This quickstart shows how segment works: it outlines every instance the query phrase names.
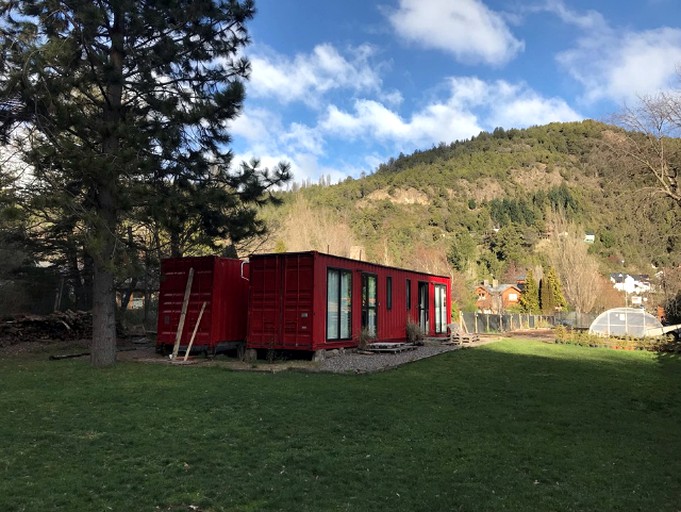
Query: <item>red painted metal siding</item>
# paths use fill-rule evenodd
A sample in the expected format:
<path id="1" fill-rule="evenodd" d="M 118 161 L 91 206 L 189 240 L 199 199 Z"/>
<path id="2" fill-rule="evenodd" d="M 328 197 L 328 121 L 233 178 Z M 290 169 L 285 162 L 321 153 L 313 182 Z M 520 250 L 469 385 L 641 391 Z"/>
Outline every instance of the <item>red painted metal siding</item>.
<path id="1" fill-rule="evenodd" d="M 194 274 L 180 346 L 188 345 L 204 302 L 206 306 L 194 342 L 195 347 L 200 348 L 215 349 L 221 342 L 242 341 L 246 338 L 248 287 L 248 264 L 240 260 L 210 256 L 206 257 L 172 258 L 163 260 L 161 266 L 157 336 L 157 346 L 174 345 L 180 318 L 186 285 L 190 268 L 194 268 Z"/>
<path id="2" fill-rule="evenodd" d="M 247 348 L 260 348 L 314 350 L 314 296 L 315 286 L 314 259 L 312 255 L 307 253 L 274 254 L 267 257 L 253 256 L 250 261 L 251 287 L 249 300 Z"/>
<path id="3" fill-rule="evenodd" d="M 367 273 L 377 277 L 377 341 L 405 341 L 407 320 L 418 321 L 418 282 L 427 283 L 427 302 L 430 315 L 428 335 L 435 335 L 434 309 L 435 305 L 435 284 L 444 285 L 446 290 L 446 324 L 451 320 L 451 287 L 449 278 L 385 266 L 314 252 L 253 255 L 250 260 L 251 278 L 247 347 L 254 348 L 313 350 L 356 346 L 358 337 L 362 329 L 362 276 Z M 329 269 L 350 272 L 352 282 L 351 339 L 327 341 L 327 278 Z M 387 278 L 392 278 L 392 303 L 389 309 L 387 298 Z M 411 283 L 411 308 L 407 309 L 407 278 Z"/>

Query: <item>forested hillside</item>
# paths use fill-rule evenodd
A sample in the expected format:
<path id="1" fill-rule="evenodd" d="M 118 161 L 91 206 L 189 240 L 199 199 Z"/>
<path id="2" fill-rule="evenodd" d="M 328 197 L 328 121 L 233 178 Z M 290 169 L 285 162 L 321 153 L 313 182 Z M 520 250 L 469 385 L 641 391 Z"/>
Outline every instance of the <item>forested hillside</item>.
<path id="1" fill-rule="evenodd" d="M 654 181 L 622 158 L 607 136 L 621 129 L 593 121 L 569 123 L 557 123 L 520 130 L 497 130 L 463 141 L 457 141 L 388 160 L 368 176 L 335 184 L 308 185 L 283 194 L 283 206 L 263 210 L 263 216 L 272 226 L 272 234 L 260 250 L 294 250 L 315 249 L 336 254 L 358 256 L 375 261 L 440 273 L 450 273 L 464 282 L 495 278 L 506 282 L 529 271 L 539 272 L 554 264 L 555 246 L 560 234 L 577 238 L 584 249 L 582 260 L 593 260 L 601 275 L 617 271 L 653 274 L 654 269 L 679 265 L 678 216 L 675 205 L 656 193 Z M 594 244 L 583 243 L 585 234 L 594 234 Z"/>

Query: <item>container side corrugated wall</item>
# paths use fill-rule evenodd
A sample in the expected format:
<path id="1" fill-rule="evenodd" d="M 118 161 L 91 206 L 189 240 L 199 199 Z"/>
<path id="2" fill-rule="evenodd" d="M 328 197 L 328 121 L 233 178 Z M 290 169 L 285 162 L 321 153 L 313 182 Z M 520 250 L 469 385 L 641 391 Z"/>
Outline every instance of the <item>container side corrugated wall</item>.
<path id="1" fill-rule="evenodd" d="M 313 335 L 314 303 L 313 296 L 315 288 L 314 261 L 311 254 L 297 254 L 293 256 L 279 254 L 266 258 L 254 257 L 251 262 L 251 289 L 248 318 L 248 348 L 264 348 L 313 350 Z"/>
<path id="2" fill-rule="evenodd" d="M 194 340 L 194 347 L 214 349 L 222 342 L 245 341 L 246 332 L 248 289 L 247 273 L 249 268 L 240 260 L 212 257 L 171 258 L 162 261 L 157 331 L 157 345 L 173 345 L 180 320 L 186 286 L 190 269 L 194 268 L 194 273 L 181 341 L 181 346 L 187 345 L 196 326 L 203 303 L 207 303 Z"/>
<path id="3" fill-rule="evenodd" d="M 418 285 L 422 282 L 427 290 L 426 302 L 432 319 L 435 305 L 435 284 L 446 287 L 446 324 L 451 320 L 451 287 L 449 278 L 378 265 L 314 252 L 258 255 L 251 257 L 251 283 L 247 346 L 253 348 L 313 350 L 356 346 L 362 327 L 362 276 L 367 273 L 377 277 L 377 341 L 404 341 L 406 337 L 407 320 L 418 322 Z M 351 275 L 352 303 L 352 338 L 336 341 L 326 341 L 327 273 L 329 269 L 348 271 Z M 407 307 L 407 279 L 411 286 L 411 304 Z M 388 308 L 388 277 L 391 281 L 392 301 Z M 434 322 L 430 321 L 428 335 L 446 334 L 435 332 Z"/>

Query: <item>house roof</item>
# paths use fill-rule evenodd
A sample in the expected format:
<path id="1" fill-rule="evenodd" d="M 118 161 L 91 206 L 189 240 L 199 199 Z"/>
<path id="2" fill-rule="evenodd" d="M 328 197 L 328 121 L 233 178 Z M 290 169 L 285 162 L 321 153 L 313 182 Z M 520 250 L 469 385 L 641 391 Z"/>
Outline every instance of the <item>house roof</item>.
<path id="1" fill-rule="evenodd" d="M 488 293 L 493 294 L 498 293 L 502 293 L 509 289 L 514 289 L 519 292 L 521 292 L 520 288 L 516 285 L 512 284 L 500 284 L 495 287 L 488 285 L 481 284 L 477 288 L 484 288 Z"/>
<path id="2" fill-rule="evenodd" d="M 610 279 L 615 283 L 624 283 L 628 276 L 639 282 L 649 282 L 650 278 L 648 274 L 629 274 L 619 272 L 621 273 L 610 273 Z"/>

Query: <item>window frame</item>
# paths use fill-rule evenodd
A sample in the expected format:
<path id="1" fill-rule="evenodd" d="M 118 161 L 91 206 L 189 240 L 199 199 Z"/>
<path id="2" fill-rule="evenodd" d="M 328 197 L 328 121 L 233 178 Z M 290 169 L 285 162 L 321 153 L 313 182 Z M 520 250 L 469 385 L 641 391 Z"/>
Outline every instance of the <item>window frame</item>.
<path id="1" fill-rule="evenodd" d="M 412 308 L 411 285 L 411 279 L 407 278 L 406 281 L 406 308 L 409 312 Z"/>
<path id="2" fill-rule="evenodd" d="M 449 299 L 447 296 L 447 286 L 440 283 L 434 283 L 434 332 L 437 334 L 442 334 L 446 332 L 447 316 L 447 302 Z"/>
<path id="3" fill-rule="evenodd" d="M 329 342 L 352 341 L 353 278 L 353 274 L 352 270 L 341 268 L 327 267 L 326 312 L 325 339 Z M 330 305 L 330 290 L 329 286 L 332 272 L 338 276 L 338 290 L 336 298 L 337 310 L 331 312 Z M 343 337 L 343 328 L 344 324 L 343 311 L 343 277 L 348 278 L 347 285 L 348 297 L 347 316 L 345 319 L 345 325 L 347 328 L 347 337 Z M 332 315 L 336 315 L 335 323 L 337 327 L 335 334 L 330 332 L 331 328 L 330 319 Z"/>

